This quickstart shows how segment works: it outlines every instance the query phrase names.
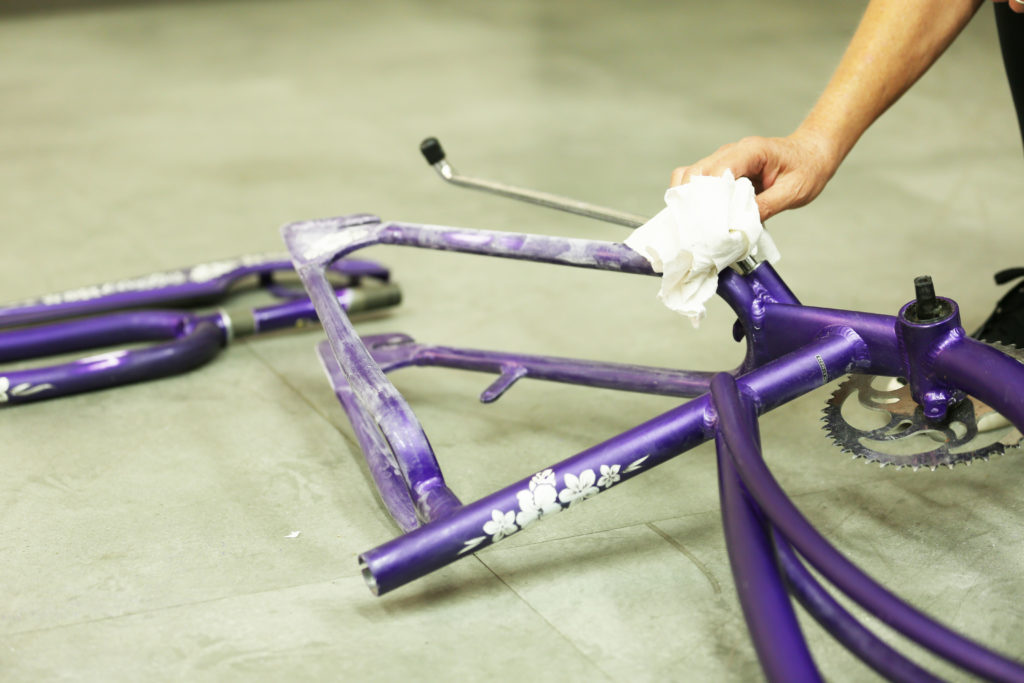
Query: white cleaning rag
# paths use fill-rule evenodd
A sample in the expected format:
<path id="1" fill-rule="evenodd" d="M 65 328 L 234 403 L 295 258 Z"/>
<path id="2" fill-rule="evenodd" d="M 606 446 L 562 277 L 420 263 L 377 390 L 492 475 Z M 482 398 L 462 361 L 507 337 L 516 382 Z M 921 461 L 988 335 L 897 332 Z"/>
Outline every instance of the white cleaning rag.
<path id="1" fill-rule="evenodd" d="M 660 290 L 658 296 L 667 307 L 688 317 L 695 328 L 706 314 L 704 303 L 716 292 L 718 273 L 732 264 L 751 256 L 757 256 L 759 260 L 776 261 L 780 255 L 773 241 L 761 224 L 753 186 L 747 178 L 735 179 L 728 169 L 721 177 L 696 176 L 687 184 L 670 188 L 665 195 L 666 207 L 627 238 L 625 244 L 645 257 L 651 264 L 654 271 L 663 273 Z"/>

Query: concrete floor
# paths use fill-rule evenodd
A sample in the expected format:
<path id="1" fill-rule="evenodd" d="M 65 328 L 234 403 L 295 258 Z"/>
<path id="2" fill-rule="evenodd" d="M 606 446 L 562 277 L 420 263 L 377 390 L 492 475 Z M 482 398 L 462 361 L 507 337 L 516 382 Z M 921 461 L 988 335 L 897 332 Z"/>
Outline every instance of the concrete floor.
<path id="1" fill-rule="evenodd" d="M 291 220 L 366 211 L 392 219 L 619 240 L 623 229 L 447 187 L 426 167 L 416 148 L 422 136 L 437 135 L 460 170 L 642 213 L 655 213 L 671 169 L 747 134 L 783 134 L 797 124 L 836 64 L 863 3 L 412 2 L 303 2 L 119 3 L 48 10 L 0 9 L 0 206 L 5 244 L 0 293 L 7 300 L 245 253 L 282 249 L 277 227 Z M 721 533 L 713 449 L 704 446 L 580 507 L 378 600 L 364 587 L 354 556 L 398 534 L 374 496 L 353 435 L 314 357 L 321 332 L 308 330 L 239 343 L 202 370 L 161 381 L 5 410 L 0 449 L 0 678 L 7 680 L 752 680 L 761 676 L 737 603 Z M 1020 143 L 987 6 L 966 32 L 916 88 L 872 129 L 816 204 L 771 220 L 784 278 L 807 304 L 893 313 L 911 296 L 913 276 L 931 272 L 941 293 L 959 300 L 968 329 L 984 319 L 999 294 L 990 273 L 1022 263 Z M 761 421 L 766 458 L 802 510 L 841 550 L 908 601 L 1003 652 L 1023 658 L 1024 460 L 1018 455 L 936 473 L 881 470 L 840 455 L 817 426 L 830 386 L 777 410 Z M 733 368 L 742 349 L 726 340 L 733 316 L 717 301 L 699 331 L 656 302 L 656 280 L 411 250 L 375 248 L 363 254 L 389 264 L 406 295 L 400 309 L 358 322 L 361 333 L 404 331 L 425 342 L 701 369 Z M 526 382 L 489 407 L 474 399 L 490 377 L 425 368 L 392 376 L 419 414 L 455 492 L 470 501 L 675 406 L 676 400 Z M 820 666 L 832 680 L 873 680 L 874 675 L 808 620 L 805 628 Z M 942 675 L 962 676 L 909 648 Z"/>

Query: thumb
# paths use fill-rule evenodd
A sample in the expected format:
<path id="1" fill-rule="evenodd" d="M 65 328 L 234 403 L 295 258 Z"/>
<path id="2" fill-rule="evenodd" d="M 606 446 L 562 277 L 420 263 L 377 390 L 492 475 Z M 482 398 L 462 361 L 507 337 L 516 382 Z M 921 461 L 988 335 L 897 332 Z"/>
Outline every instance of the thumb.
<path id="1" fill-rule="evenodd" d="M 755 200 L 758 206 L 761 222 L 763 223 L 776 214 L 788 208 L 785 203 L 783 194 L 777 187 L 773 186 L 756 195 Z"/>

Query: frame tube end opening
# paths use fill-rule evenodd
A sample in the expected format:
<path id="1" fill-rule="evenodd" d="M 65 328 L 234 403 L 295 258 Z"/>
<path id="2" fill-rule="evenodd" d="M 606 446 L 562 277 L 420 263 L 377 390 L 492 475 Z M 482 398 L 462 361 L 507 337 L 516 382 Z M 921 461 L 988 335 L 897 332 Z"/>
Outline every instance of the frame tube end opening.
<path id="1" fill-rule="evenodd" d="M 367 586 L 374 596 L 380 597 L 380 590 L 376 579 L 364 556 L 359 556 L 358 561 L 359 567 L 363 578 Z"/>

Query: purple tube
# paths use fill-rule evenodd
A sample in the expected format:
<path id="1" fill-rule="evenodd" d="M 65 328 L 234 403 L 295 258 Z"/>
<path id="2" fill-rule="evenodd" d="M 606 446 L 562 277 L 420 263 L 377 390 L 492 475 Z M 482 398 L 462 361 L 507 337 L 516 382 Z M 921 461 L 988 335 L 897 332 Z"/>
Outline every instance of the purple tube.
<path id="1" fill-rule="evenodd" d="M 282 231 L 297 270 L 304 266 L 326 267 L 336 259 L 368 246 L 382 244 L 475 254 L 593 269 L 652 275 L 656 275 L 644 257 L 621 243 L 539 235 L 393 222 L 383 223 L 375 216 L 359 214 L 347 216 L 294 223 L 284 226 Z"/>
<path id="2" fill-rule="evenodd" d="M 852 653 L 888 680 L 896 680 L 911 683 L 941 683 L 940 679 L 902 655 L 875 635 L 861 624 L 830 595 L 806 568 L 786 541 L 773 529 L 772 539 L 777 559 L 790 591 L 819 624 Z"/>
<path id="3" fill-rule="evenodd" d="M 486 402 L 497 399 L 516 380 L 526 378 L 666 396 L 695 397 L 707 392 L 713 372 L 687 371 L 556 357 L 516 354 L 420 344 L 408 336 L 391 334 L 369 336 L 361 338 L 374 359 L 385 373 L 406 367 L 435 366 L 498 374 L 502 377 L 481 397 Z"/>
<path id="4" fill-rule="evenodd" d="M 328 337 L 337 366 L 342 370 L 356 400 L 349 403 L 353 408 L 357 406 L 366 413 L 367 424 L 376 424 L 412 495 L 418 518 L 424 522 L 445 517 L 461 507 L 461 502 L 447 486 L 428 440 L 409 405 L 373 360 L 342 309 L 320 266 L 315 264 L 298 264 L 297 269 L 311 298 Z"/>
<path id="5" fill-rule="evenodd" d="M 621 243 L 531 234 L 466 229 L 393 222 L 384 225 L 380 233 L 380 243 L 500 257 L 604 270 L 653 275 L 650 264 L 643 256 Z"/>
<path id="6" fill-rule="evenodd" d="M 572 506 L 659 464 L 709 438 L 704 424 L 708 398 L 702 396 L 566 460 L 461 508 L 444 520 L 428 524 L 362 554 L 359 558 L 364 577 L 373 592 L 380 595 L 499 541 L 539 520 Z"/>
<path id="7" fill-rule="evenodd" d="M 729 559 L 740 602 L 750 634 L 767 680 L 785 682 L 822 681 L 797 622 L 791 602 L 776 565 L 768 530 L 756 507 L 749 498 L 735 470 L 730 450 L 738 445 L 755 449 L 751 456 L 760 457 L 756 428 L 756 413 L 750 402 L 745 405 L 731 376 L 723 373 L 712 380 L 711 393 L 719 421 L 716 436 L 722 519 Z M 737 441 L 730 433 L 736 430 L 742 431 L 745 439 Z M 723 383 L 721 376 L 729 380 Z"/>
<path id="8" fill-rule="evenodd" d="M 844 327 L 855 331 L 863 341 L 866 351 L 859 369 L 867 373 L 899 377 L 904 371 L 903 361 L 895 335 L 897 320 L 895 316 L 802 306 L 776 304 L 765 307 L 763 321 L 764 329 L 768 332 L 757 340 L 766 356 L 776 357 L 800 347 L 829 329 Z"/>
<path id="9" fill-rule="evenodd" d="M 333 388 L 352 425 L 380 498 L 391 516 L 403 531 L 407 532 L 420 526 L 415 503 L 394 452 L 372 419 L 358 402 L 339 365 L 328 342 L 321 342 L 316 349 Z"/>
<path id="10" fill-rule="evenodd" d="M 689 373 L 664 369 L 543 357 L 428 346 L 415 343 L 409 336 L 393 334 L 362 337 L 362 342 L 385 373 L 405 367 L 438 365 L 453 368 L 498 373 L 501 377 L 480 397 L 485 401 L 496 400 L 517 378 L 526 377 L 667 395 L 695 396 L 705 392 L 711 373 Z M 383 503 L 402 529 L 408 531 L 419 526 L 409 483 L 405 481 L 400 461 L 372 417 L 362 408 L 328 343 L 318 345 L 318 353 L 333 388 L 352 425 Z"/>
<path id="11" fill-rule="evenodd" d="M 960 337 L 956 342 L 947 346 L 935 356 L 932 367 L 937 376 L 986 403 L 1012 422 L 1020 430 L 1024 425 L 1024 366 L 1014 359 L 985 344 L 968 337 Z"/>
<path id="12" fill-rule="evenodd" d="M 834 328 L 824 335 L 800 348 L 767 363 L 736 380 L 744 388 L 744 393 L 752 397 L 758 409 L 759 414 L 763 414 L 839 377 L 862 367 L 864 363 L 865 346 L 859 337 L 850 330 L 843 328 Z"/>
<path id="13" fill-rule="evenodd" d="M 0 332 L 0 362 L 13 361 L 136 342 L 169 340 L 180 336 L 190 324 L 185 313 L 167 311 L 136 311 L 118 313 Z"/>
<path id="14" fill-rule="evenodd" d="M 937 654 L 975 674 L 996 681 L 1024 681 L 1024 668 L 1020 664 L 995 653 L 935 622 L 908 605 L 861 571 L 828 543 L 795 507 L 772 476 L 762 459 L 756 455 L 756 445 L 748 435 L 738 428 L 723 432 L 742 481 L 767 518 L 792 545 L 821 573 L 838 588 L 889 625 Z M 735 382 L 728 374 L 721 374 L 714 380 L 726 385 Z M 1015 372 L 1024 376 L 1024 368 L 1018 365 Z"/>
<path id="15" fill-rule="evenodd" d="M 183 268 L 56 292 L 28 300 L 0 306 L 0 328 L 10 327 L 128 309 L 165 307 L 207 304 L 222 298 L 243 278 L 256 275 L 262 285 L 287 298 L 306 295 L 274 284 L 274 274 L 293 270 L 287 254 L 257 254 L 205 263 Z M 388 281 L 389 270 L 371 261 L 343 260 L 330 265 L 330 271 L 355 281 L 365 277 Z"/>
<path id="16" fill-rule="evenodd" d="M 166 342 L 146 348 L 106 350 L 72 362 L 0 373 L 0 406 L 53 398 L 176 374 L 193 369 L 210 360 L 235 337 L 294 326 L 316 319 L 315 311 L 307 298 L 251 310 L 222 311 L 201 315 L 178 311 L 128 311 L 47 323 L 29 327 L 0 330 L 0 362 L 30 359 L 90 349 L 98 349 L 130 343 L 161 341 Z M 383 284 L 368 290 L 344 289 L 337 292 L 338 305 L 344 308 L 370 308 L 397 303 L 399 297 L 397 285 Z"/>
<path id="17" fill-rule="evenodd" d="M 90 391 L 177 374 L 198 367 L 213 358 L 222 349 L 223 329 L 208 320 L 202 320 L 184 331 L 183 335 L 173 341 L 138 349 L 109 351 L 68 363 L 31 369 L 7 372 L 0 376 L 0 405 L 12 405 Z"/>
<path id="18" fill-rule="evenodd" d="M 674 457 L 712 437 L 713 416 L 708 395 L 704 395 L 499 491 L 455 511 L 446 519 L 426 525 L 360 555 L 364 578 L 374 593 L 382 594 L 499 541 L 546 516 L 575 504 Z M 738 380 L 762 413 L 827 382 L 845 371 L 859 352 L 859 342 L 841 334 L 818 340 L 801 351 L 758 368 Z"/>
<path id="19" fill-rule="evenodd" d="M 753 281 L 757 283 L 753 288 L 773 303 L 799 305 L 800 301 L 769 262 L 758 263 L 753 272 Z M 730 270 L 726 276 L 730 278 L 739 277 L 735 271 Z"/>

